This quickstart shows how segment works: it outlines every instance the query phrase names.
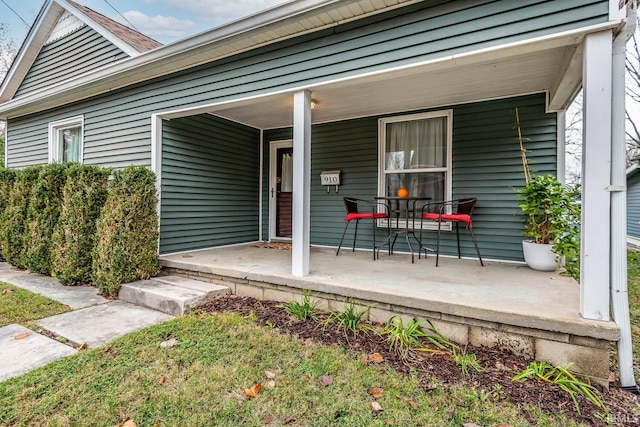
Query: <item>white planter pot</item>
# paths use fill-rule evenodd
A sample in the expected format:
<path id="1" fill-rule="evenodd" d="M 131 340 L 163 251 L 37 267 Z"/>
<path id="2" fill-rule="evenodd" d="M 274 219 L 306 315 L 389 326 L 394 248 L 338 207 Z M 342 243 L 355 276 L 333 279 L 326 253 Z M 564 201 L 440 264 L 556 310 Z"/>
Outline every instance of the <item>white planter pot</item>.
<path id="1" fill-rule="evenodd" d="M 523 243 L 524 258 L 530 268 L 541 271 L 555 271 L 558 267 L 558 263 L 556 254 L 552 252 L 553 244 L 541 244 L 526 240 Z"/>

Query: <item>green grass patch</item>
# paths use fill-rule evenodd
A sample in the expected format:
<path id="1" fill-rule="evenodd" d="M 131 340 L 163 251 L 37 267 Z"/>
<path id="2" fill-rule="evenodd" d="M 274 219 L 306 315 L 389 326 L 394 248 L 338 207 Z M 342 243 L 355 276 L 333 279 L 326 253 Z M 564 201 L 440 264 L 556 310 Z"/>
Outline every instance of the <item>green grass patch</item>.
<path id="1" fill-rule="evenodd" d="M 16 323 L 30 328 L 33 320 L 39 319 L 70 311 L 70 307 L 45 297 L 6 283 L 0 281 L 0 327 Z"/>
<path id="2" fill-rule="evenodd" d="M 125 336 L 106 347 L 85 351 L 22 376 L 0 383 L 0 425 L 74 426 L 78 425 L 115 426 L 130 418 L 139 426 L 162 425 L 206 426 L 262 426 L 270 419 L 270 425 L 283 425 L 287 419 L 296 418 L 295 426 L 370 426 L 397 425 L 459 426 L 466 421 L 481 425 L 507 424 L 528 427 L 529 423 L 511 404 L 495 400 L 493 390 L 472 390 L 463 386 L 425 391 L 419 375 L 404 377 L 384 365 L 363 365 L 357 356 L 346 354 L 343 349 L 303 343 L 269 328 L 258 327 L 253 321 L 234 314 L 193 314 Z M 573 425 L 560 415 L 552 417 L 542 415 L 534 408 L 528 408 L 542 426 Z M 260 382 L 263 386 L 255 397 L 247 398 L 245 390 Z M 163 348 L 159 344 L 172 338 L 178 341 L 174 346 Z M 384 392 L 375 399 L 369 392 L 374 386 Z M 383 408 L 383 412 L 375 412 L 370 405 L 375 401 Z"/>

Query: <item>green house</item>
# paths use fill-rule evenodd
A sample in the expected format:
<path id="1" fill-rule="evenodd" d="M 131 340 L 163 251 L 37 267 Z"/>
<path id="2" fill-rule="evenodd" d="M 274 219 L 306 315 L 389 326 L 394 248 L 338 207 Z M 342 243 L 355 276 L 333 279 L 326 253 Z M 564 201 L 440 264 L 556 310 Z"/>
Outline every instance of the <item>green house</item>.
<path id="1" fill-rule="evenodd" d="M 619 0 L 391 0 L 297 0 L 164 46 L 71 0 L 47 0 L 0 89 L 0 120 L 6 120 L 6 167 L 17 168 L 50 162 L 76 161 L 119 168 L 132 164 L 149 166 L 158 176 L 160 227 L 159 254 L 166 255 L 265 241 L 292 242 L 290 276 L 303 279 L 310 274 L 311 247 L 337 247 L 345 221 L 344 196 L 366 199 L 391 195 L 402 185 L 410 195 L 442 200 L 477 197 L 473 227 L 484 260 L 522 264 L 522 222 L 515 190 L 525 184 L 515 122 L 517 109 L 531 170 L 536 174 L 552 173 L 563 179 L 565 110 L 580 90 L 584 96 L 582 263 L 579 312 L 583 319 L 610 324 L 613 254 L 610 248 L 626 238 L 612 226 L 619 195 L 624 200 L 624 155 L 619 146 L 624 147 L 624 92 L 624 46 L 635 24 L 635 12 Z M 440 254 L 457 258 L 456 236 L 450 223 L 444 223 Z M 361 226 L 356 245 L 370 251 L 373 226 Z M 477 258 L 468 233 L 460 232 L 462 258 Z M 321 173 L 339 170 L 339 186 L 322 184 Z M 387 226 L 381 220 L 376 231 L 384 238 Z M 400 254 L 411 249 L 399 241 L 395 249 Z"/>

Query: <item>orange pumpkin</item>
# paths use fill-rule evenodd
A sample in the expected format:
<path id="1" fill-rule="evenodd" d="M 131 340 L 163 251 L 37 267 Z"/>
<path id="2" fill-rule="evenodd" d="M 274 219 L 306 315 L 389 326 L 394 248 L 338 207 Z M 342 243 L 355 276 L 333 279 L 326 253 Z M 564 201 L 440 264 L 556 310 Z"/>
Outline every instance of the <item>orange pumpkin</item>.
<path id="1" fill-rule="evenodd" d="M 399 190 L 398 188 L 397 195 L 399 197 L 407 197 L 409 193 L 407 189 L 405 188 L 400 188 Z"/>

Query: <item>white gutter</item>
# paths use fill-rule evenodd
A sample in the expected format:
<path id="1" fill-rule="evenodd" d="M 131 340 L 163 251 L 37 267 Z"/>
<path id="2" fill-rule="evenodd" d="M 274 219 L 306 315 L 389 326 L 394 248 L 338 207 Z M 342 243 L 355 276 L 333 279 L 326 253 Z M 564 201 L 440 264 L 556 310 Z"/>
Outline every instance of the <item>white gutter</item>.
<path id="1" fill-rule="evenodd" d="M 636 394 L 640 394 L 634 375 L 633 364 L 633 351 L 628 298 L 627 279 L 627 263 L 626 222 L 627 218 L 626 191 L 625 84 L 626 43 L 634 32 L 637 24 L 636 10 L 632 1 L 625 25 L 615 39 L 613 43 L 612 64 L 612 116 L 611 133 L 612 137 L 611 160 L 611 183 L 610 187 L 611 195 L 611 266 L 610 273 L 612 310 L 613 319 L 620 329 L 620 339 L 617 343 L 620 384 L 622 388 Z"/>

